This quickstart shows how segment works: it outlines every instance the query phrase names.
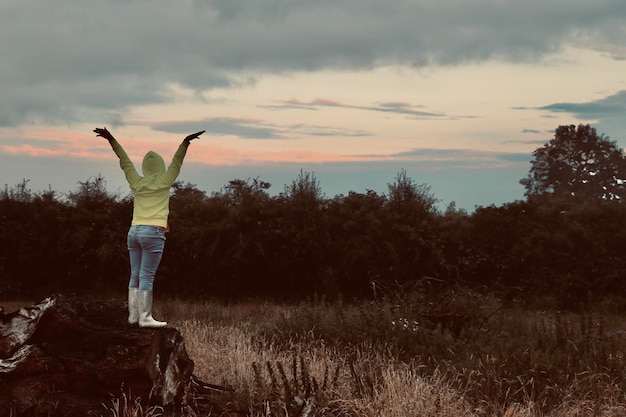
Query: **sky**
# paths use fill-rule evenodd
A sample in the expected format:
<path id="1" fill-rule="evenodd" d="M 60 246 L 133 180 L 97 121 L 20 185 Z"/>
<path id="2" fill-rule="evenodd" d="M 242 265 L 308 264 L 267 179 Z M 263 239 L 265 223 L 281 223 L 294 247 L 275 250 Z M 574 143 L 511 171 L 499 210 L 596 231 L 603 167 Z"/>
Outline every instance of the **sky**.
<path id="1" fill-rule="evenodd" d="M 203 129 L 207 132 L 191 144 L 179 180 L 208 193 L 220 192 L 231 179 L 258 179 L 271 183 L 272 196 L 284 191 L 303 172 L 313 174 L 326 198 L 370 191 L 385 195 L 402 170 L 417 184 L 427 184 L 442 210 L 454 201 L 456 208 L 471 212 L 478 207 L 497 206 L 524 199 L 524 187 L 518 182 L 528 174 L 533 151 L 551 140 L 558 125 L 590 124 L 620 147 L 626 146 L 626 4 L 624 0 L 145 0 L 1 0 L 0 13 L 0 186 L 12 187 L 26 179 L 32 191 L 72 192 L 85 180 L 101 175 L 111 192 L 130 193 L 121 169 L 107 142 L 92 132 L 95 127 L 108 127 L 138 166 L 147 150 L 158 151 L 168 162 L 184 136 Z"/>

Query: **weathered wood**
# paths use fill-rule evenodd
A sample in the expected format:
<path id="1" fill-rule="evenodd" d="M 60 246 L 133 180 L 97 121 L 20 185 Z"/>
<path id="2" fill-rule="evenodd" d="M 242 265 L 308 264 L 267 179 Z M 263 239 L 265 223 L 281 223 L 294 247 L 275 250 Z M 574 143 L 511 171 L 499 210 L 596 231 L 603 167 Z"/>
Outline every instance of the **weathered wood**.
<path id="1" fill-rule="evenodd" d="M 61 295 L 54 295 L 31 307 L 27 307 L 10 314 L 0 313 L 0 415 L 49 415 L 80 416 L 105 414 L 103 404 L 111 404 L 110 400 L 123 394 L 142 398 L 146 404 L 156 404 L 171 408 L 178 407 L 193 374 L 193 362 L 186 353 L 182 336 L 175 328 L 145 329 L 127 324 L 127 312 L 124 304 L 112 302 L 87 302 L 71 300 Z"/>

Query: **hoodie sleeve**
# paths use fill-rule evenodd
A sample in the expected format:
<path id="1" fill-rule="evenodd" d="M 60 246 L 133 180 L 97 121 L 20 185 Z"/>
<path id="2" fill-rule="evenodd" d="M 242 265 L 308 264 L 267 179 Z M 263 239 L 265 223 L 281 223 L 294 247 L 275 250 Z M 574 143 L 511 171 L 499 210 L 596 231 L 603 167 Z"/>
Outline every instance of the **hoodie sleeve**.
<path id="1" fill-rule="evenodd" d="M 170 185 L 174 183 L 180 172 L 189 144 L 189 142 L 184 139 L 182 143 L 181 143 L 164 175 L 164 180 Z"/>
<path id="2" fill-rule="evenodd" d="M 134 165 L 122 147 L 117 141 L 114 139 L 109 141 L 111 146 L 118 157 L 120 161 L 120 166 L 124 172 L 127 180 L 131 188 L 142 178 L 136 170 Z"/>

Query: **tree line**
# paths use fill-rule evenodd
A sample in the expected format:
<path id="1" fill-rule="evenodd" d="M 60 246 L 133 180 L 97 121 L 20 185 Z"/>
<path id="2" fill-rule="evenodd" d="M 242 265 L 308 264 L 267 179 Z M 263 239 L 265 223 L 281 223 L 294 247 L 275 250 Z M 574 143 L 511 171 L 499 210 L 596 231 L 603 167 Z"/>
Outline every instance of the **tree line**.
<path id="1" fill-rule="evenodd" d="M 389 185 L 387 193 L 355 192 L 330 198 L 324 196 L 314 173 L 303 172 L 277 196 L 269 196 L 270 184 L 259 179 L 233 179 L 219 191 L 208 195 L 192 184 L 177 182 L 172 189 L 170 225 L 164 256 L 154 284 L 160 292 L 182 297 L 264 297 L 295 299 L 317 295 L 332 298 L 380 298 L 421 289 L 462 285 L 485 291 L 495 291 L 508 298 L 529 301 L 545 300 L 561 308 L 575 308 L 606 295 L 624 295 L 626 260 L 621 251 L 626 247 L 626 207 L 622 202 L 624 188 L 620 179 L 626 177 L 623 151 L 588 125 L 558 127 L 553 140 L 534 152 L 528 177 L 519 181 L 526 189 L 525 199 L 498 206 L 477 207 L 472 214 L 456 209 L 453 203 L 444 211 L 437 209 L 437 200 L 428 185 L 415 182 L 403 169 Z M 98 175 L 80 183 L 77 190 L 62 196 L 53 191 L 31 192 L 26 181 L 0 191 L 0 297 L 43 297 L 52 292 L 91 294 L 124 292 L 128 278 L 128 258 L 125 238 L 132 215 L 132 197 L 108 193 L 105 179 Z"/>

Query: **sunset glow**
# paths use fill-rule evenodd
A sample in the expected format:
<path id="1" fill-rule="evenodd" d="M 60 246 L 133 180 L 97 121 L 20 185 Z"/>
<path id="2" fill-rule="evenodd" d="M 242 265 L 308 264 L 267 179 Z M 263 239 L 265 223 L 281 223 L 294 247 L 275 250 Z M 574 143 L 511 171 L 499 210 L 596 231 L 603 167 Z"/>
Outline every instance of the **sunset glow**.
<path id="1" fill-rule="evenodd" d="M 62 7 L 37 0 L 38 8 L 11 0 L 3 6 L 3 31 L 17 41 L 0 44 L 4 65 L 0 75 L 1 100 L 0 125 L 0 157 L 6 160 L 3 179 L 9 185 L 29 177 L 34 188 L 68 188 L 86 177 L 102 172 L 113 187 L 125 187 L 123 176 L 107 143 L 92 133 L 93 128 L 107 126 L 137 164 L 149 149 L 169 160 L 184 136 L 203 129 L 207 132 L 191 145 L 180 177 L 211 193 L 234 177 L 260 177 L 276 184 L 278 191 L 302 170 L 317 173 L 328 196 L 372 189 L 382 192 L 402 168 L 418 183 L 427 182 L 444 205 L 455 199 L 458 206 L 471 210 L 477 205 L 500 204 L 524 198 L 519 179 L 527 174 L 532 151 L 549 141 L 558 125 L 588 123 L 623 147 L 626 101 L 625 7 L 609 1 L 594 2 L 595 20 L 585 19 L 590 7 L 553 0 L 495 7 L 490 0 L 479 0 L 470 8 L 459 0 L 444 0 L 435 7 L 427 2 L 389 2 L 384 16 L 350 2 L 335 5 L 332 13 L 325 5 L 296 2 L 274 7 L 262 0 L 253 7 L 212 1 L 171 3 L 161 0 L 142 6 L 130 3 L 86 3 L 72 15 L 61 13 Z M 24 37 L 24 22 L 46 22 Z M 85 21 L 98 28 L 84 32 Z"/>

